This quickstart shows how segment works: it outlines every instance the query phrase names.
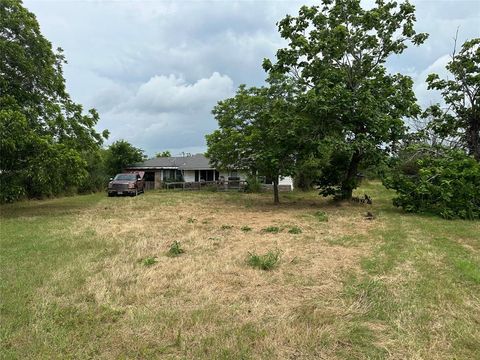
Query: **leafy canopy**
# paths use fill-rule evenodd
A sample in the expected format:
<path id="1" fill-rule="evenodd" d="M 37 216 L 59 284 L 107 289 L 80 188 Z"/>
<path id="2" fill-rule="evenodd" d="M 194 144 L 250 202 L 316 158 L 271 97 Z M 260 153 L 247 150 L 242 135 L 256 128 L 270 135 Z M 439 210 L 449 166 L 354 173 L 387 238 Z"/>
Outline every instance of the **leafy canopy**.
<path id="1" fill-rule="evenodd" d="M 219 102 L 212 111 L 219 125 L 219 129 L 206 136 L 208 148 L 207 155 L 212 163 L 219 169 L 243 169 L 272 178 L 274 182 L 274 201 L 278 203 L 278 177 L 294 174 L 295 154 L 298 147 L 297 136 L 297 128 L 300 124 L 300 117 L 294 112 L 292 84 L 271 79 L 269 87 L 249 88 L 243 85 L 238 89 L 236 96 Z"/>
<path id="2" fill-rule="evenodd" d="M 436 74 L 430 74 L 427 79 L 428 89 L 440 90 L 447 108 L 443 110 L 440 105 L 436 104 L 428 108 L 424 114 L 424 117 L 429 117 L 433 119 L 430 126 L 435 132 L 441 136 L 453 139 L 459 138 L 460 142 L 477 161 L 480 162 L 480 38 L 476 38 L 464 43 L 459 54 L 453 54 L 452 59 L 448 64 L 446 68 L 454 76 L 450 79 L 442 79 Z"/>
<path id="3" fill-rule="evenodd" d="M 106 163 L 107 171 L 109 175 L 113 176 L 123 171 L 127 165 L 131 165 L 135 163 L 143 161 L 145 157 L 143 150 L 133 146 L 125 140 L 119 140 L 110 145 L 107 150 L 106 155 Z"/>
<path id="4" fill-rule="evenodd" d="M 392 146 L 400 139 L 405 129 L 402 117 L 416 116 L 419 111 L 413 91 L 411 78 L 398 74 L 389 74 L 384 65 L 389 55 L 402 53 L 410 42 L 420 46 L 426 39 L 428 35 L 414 31 L 414 6 L 407 2 L 399 4 L 377 0 L 374 7 L 368 10 L 362 8 L 359 0 L 323 0 L 321 6 L 302 7 L 297 17 L 288 16 L 279 22 L 279 30 L 282 37 L 288 41 L 288 46 L 277 51 L 275 64 L 266 58 L 263 65 L 270 75 L 283 74 L 297 80 L 309 104 L 304 108 L 310 112 L 311 122 L 308 126 L 312 136 L 317 138 L 319 143 L 327 140 L 335 150 L 331 159 L 337 169 L 343 169 L 336 177 L 321 176 L 319 181 L 325 195 L 339 193 L 344 198 L 351 197 L 352 191 L 357 185 L 356 177 L 359 166 L 364 162 L 378 163 L 381 154 L 390 149 L 385 144 Z M 343 163 L 339 168 L 338 159 Z"/>
<path id="5" fill-rule="evenodd" d="M 108 133 L 98 134 L 94 128 L 98 120 L 98 114 L 93 108 L 85 115 L 82 106 L 74 103 L 66 91 L 62 68 L 65 59 L 60 48 L 54 51 L 49 41 L 42 36 L 35 16 L 22 6 L 21 0 L 1 0 L 0 5 L 0 150 L 2 154 L 0 165 L 0 201 L 12 201 L 22 196 L 41 196 L 58 194 L 78 185 L 87 177 L 85 155 L 100 148 L 101 143 Z"/>

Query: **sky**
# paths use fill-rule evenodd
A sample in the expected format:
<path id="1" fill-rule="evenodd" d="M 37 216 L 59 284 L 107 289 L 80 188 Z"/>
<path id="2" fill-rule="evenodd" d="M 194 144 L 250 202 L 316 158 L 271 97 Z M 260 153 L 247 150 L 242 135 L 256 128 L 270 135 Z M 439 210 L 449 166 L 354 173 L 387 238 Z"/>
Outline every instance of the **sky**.
<path id="1" fill-rule="evenodd" d="M 206 151 L 205 136 L 217 128 L 217 124 L 211 112 L 217 101 L 233 96 L 238 85 L 259 86 L 264 84 L 265 74 L 261 66 L 264 58 L 274 59 L 276 51 L 286 45 L 278 33 L 276 23 L 287 14 L 296 15 L 301 5 L 315 4 L 315 1 L 245 1 L 216 1 L 94 0 L 87 1 L 53 0 L 24 0 L 24 5 L 37 16 L 43 35 L 52 42 L 53 47 L 62 47 L 68 63 L 63 67 L 67 88 L 74 101 L 83 105 L 85 109 L 96 108 L 100 115 L 97 130 L 109 129 L 110 135 L 107 144 L 120 139 L 125 139 L 151 156 L 160 151 L 170 150 L 174 156 L 183 152 L 197 153 Z M 446 75 L 444 68 L 450 58 L 454 45 L 453 39 L 458 28 L 458 44 L 480 35 L 480 0 L 417 0 L 411 2 L 416 5 L 417 31 L 430 33 L 429 39 L 420 47 L 410 47 L 402 55 L 391 57 L 387 64 L 389 71 L 409 75 L 415 80 L 415 90 L 419 103 L 424 107 L 441 99 L 438 93 L 427 90 L 425 83 L 426 76 L 433 72 Z M 366 7 L 371 6 L 371 1 L 364 1 Z"/>

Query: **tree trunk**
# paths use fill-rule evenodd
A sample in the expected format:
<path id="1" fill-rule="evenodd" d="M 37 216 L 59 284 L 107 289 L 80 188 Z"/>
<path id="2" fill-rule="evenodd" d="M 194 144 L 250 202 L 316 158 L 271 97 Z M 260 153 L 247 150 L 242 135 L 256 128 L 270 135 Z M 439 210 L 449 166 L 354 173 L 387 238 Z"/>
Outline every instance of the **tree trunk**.
<path id="1" fill-rule="evenodd" d="M 278 204 L 280 203 L 279 198 L 279 193 L 278 186 L 279 180 L 278 176 L 275 176 L 273 179 L 273 184 L 274 200 L 274 204 Z"/>
<path id="2" fill-rule="evenodd" d="M 341 193 L 342 199 L 348 200 L 352 198 L 352 194 L 353 190 L 357 187 L 357 180 L 358 166 L 360 162 L 361 158 L 360 152 L 356 149 L 353 155 L 352 155 L 346 176 L 345 180 L 341 183 Z"/>
<path id="3" fill-rule="evenodd" d="M 468 149 L 470 154 L 473 155 L 477 162 L 480 162 L 480 120 L 475 115 L 471 118 L 469 126 L 467 130 L 467 143 Z"/>

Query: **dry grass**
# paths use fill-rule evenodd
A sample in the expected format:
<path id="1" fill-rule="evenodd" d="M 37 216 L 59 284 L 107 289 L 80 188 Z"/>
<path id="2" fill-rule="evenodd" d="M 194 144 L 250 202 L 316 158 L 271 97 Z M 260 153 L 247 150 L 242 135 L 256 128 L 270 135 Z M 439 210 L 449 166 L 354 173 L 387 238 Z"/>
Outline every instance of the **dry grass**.
<path id="1" fill-rule="evenodd" d="M 431 267 L 445 268 L 446 255 L 426 241 L 425 233 L 415 219 L 391 211 L 388 196 L 381 192 L 370 209 L 379 217 L 371 222 L 363 218 L 367 206 L 352 204 L 336 205 L 313 194 L 283 194 L 283 204 L 274 207 L 268 194 L 152 192 L 135 198 L 103 198 L 94 205 L 76 211 L 70 226 L 52 225 L 49 236 L 81 242 L 81 247 L 66 263 L 50 272 L 48 280 L 34 289 L 33 318 L 34 329 L 24 327 L 7 341 L 8 348 L 17 349 L 27 346 L 36 349 L 39 358 L 59 353 L 67 357 L 83 358 L 242 359 L 246 358 L 293 359 L 445 358 L 474 352 L 458 352 L 464 338 L 466 344 L 480 338 L 479 330 L 466 336 L 457 319 L 471 325 L 479 315 L 478 290 L 468 294 L 452 289 L 449 278 L 444 279 L 445 292 L 436 291 L 437 303 L 430 305 L 423 294 L 438 285 L 435 278 L 425 277 Z M 277 249 L 282 252 L 279 266 L 269 272 L 249 267 L 244 260 L 249 252 L 263 253 Z M 479 245 L 472 238 L 473 223 L 464 226 L 459 247 L 471 246 L 478 255 Z M 185 252 L 177 257 L 166 256 L 173 241 L 178 241 Z M 314 213 L 320 210 L 328 214 L 328 222 L 318 221 Z M 262 230 L 270 226 L 280 227 L 280 233 L 269 233 Z M 57 329 L 52 333 L 67 340 L 61 341 L 49 334 L 47 329 Z M 302 233 L 292 234 L 287 231 L 295 225 Z M 433 335 L 422 337 L 421 333 L 428 327 Z M 440 221 L 426 219 L 437 227 Z M 144 259 L 155 259 L 147 267 Z M 399 240 L 403 235 L 408 239 L 408 244 Z M 244 226 L 250 227 L 252 231 L 241 231 Z M 461 301 L 463 306 L 455 308 L 454 304 Z M 370 191 L 375 195 L 377 184 Z"/>
<path id="2" fill-rule="evenodd" d="M 252 332 L 247 352 L 254 357 L 269 353 L 276 358 L 287 356 L 333 356 L 334 348 L 324 350 L 315 342 L 337 333 L 338 319 L 347 317 L 358 309 L 344 303 L 340 296 L 342 281 L 346 273 L 360 271 L 360 259 L 372 244 L 347 248 L 329 243 L 332 239 L 366 234 L 377 223 L 365 221 L 362 216 L 363 207 L 353 217 L 351 210 L 328 204 L 324 199 L 288 201 L 278 207 L 270 204 L 270 198 L 257 195 L 232 196 L 224 194 L 153 193 L 133 199 L 107 199 L 79 216 L 72 231 L 78 234 L 89 232 L 102 239 L 105 248 L 116 249 L 115 255 L 93 260 L 91 266 L 100 269 L 88 277 L 81 291 L 92 296 L 97 304 L 119 311 L 125 315 L 116 325 L 115 338 L 111 340 L 111 351 L 101 354 L 106 358 L 116 358 L 125 353 L 125 349 L 134 345 L 158 348 L 167 347 L 170 355 L 191 358 L 203 355 L 208 358 L 222 355 L 204 344 L 214 335 L 216 343 L 234 355 L 240 351 L 235 336 L 227 335 L 233 331 Z M 248 251 L 266 252 L 271 249 L 278 249 L 282 252 L 281 263 L 278 269 L 268 273 L 250 268 L 244 263 Z M 179 241 L 186 253 L 176 259 L 165 255 L 173 240 Z M 329 222 L 318 222 L 313 214 L 320 208 L 328 212 Z M 158 263 L 148 267 L 142 266 L 141 259 L 155 256 Z M 265 233 L 261 230 L 272 225 L 280 226 L 281 230 L 278 234 Z M 302 234 L 288 234 L 288 225 L 302 228 Z M 78 301 L 78 292 L 61 302 L 70 304 Z M 247 233 L 240 230 L 246 224 L 253 230 Z M 54 277 L 61 282 L 64 271 Z M 50 301 L 58 303 L 58 299 L 52 293 Z M 46 289 L 42 289 L 42 298 L 47 299 Z M 139 319 L 143 319 L 142 324 L 133 326 Z M 177 347 L 168 345 L 180 342 Z M 72 263 L 74 269 L 79 263 Z"/>

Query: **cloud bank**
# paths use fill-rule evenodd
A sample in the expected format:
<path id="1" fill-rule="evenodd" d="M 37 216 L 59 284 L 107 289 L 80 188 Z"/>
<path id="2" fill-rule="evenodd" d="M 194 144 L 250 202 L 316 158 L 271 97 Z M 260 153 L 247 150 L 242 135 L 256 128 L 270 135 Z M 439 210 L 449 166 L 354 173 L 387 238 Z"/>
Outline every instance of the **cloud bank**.
<path id="1" fill-rule="evenodd" d="M 276 23 L 287 14 L 295 15 L 301 5 L 315 2 L 281 1 L 76 1 L 25 0 L 24 5 L 37 15 L 43 34 L 56 46 L 63 47 L 69 63 L 64 68 L 68 89 L 74 100 L 88 108 L 96 107 L 100 114 L 99 131 L 107 127 L 111 132 L 110 142 L 123 138 L 144 150 L 150 155 L 162 150 L 197 152 L 205 150 L 205 136 L 217 127 L 210 111 L 217 101 L 233 95 L 237 86 L 243 83 L 251 86 L 263 84 L 265 75 L 261 67 L 263 57 L 273 58 L 276 50 L 286 45 L 277 32 Z M 431 72 L 444 73 L 444 67 L 453 48 L 453 37 L 459 26 L 459 45 L 466 39 L 480 36 L 480 1 L 422 1 L 413 1 L 417 8 L 417 30 L 430 33 L 430 37 L 424 45 L 418 48 L 410 47 L 403 55 L 391 58 L 388 64 L 389 71 L 409 74 L 415 81 L 415 90 L 422 106 L 439 100 L 438 95 L 426 89 L 425 78 Z M 366 1 L 368 7 L 372 1 Z"/>

